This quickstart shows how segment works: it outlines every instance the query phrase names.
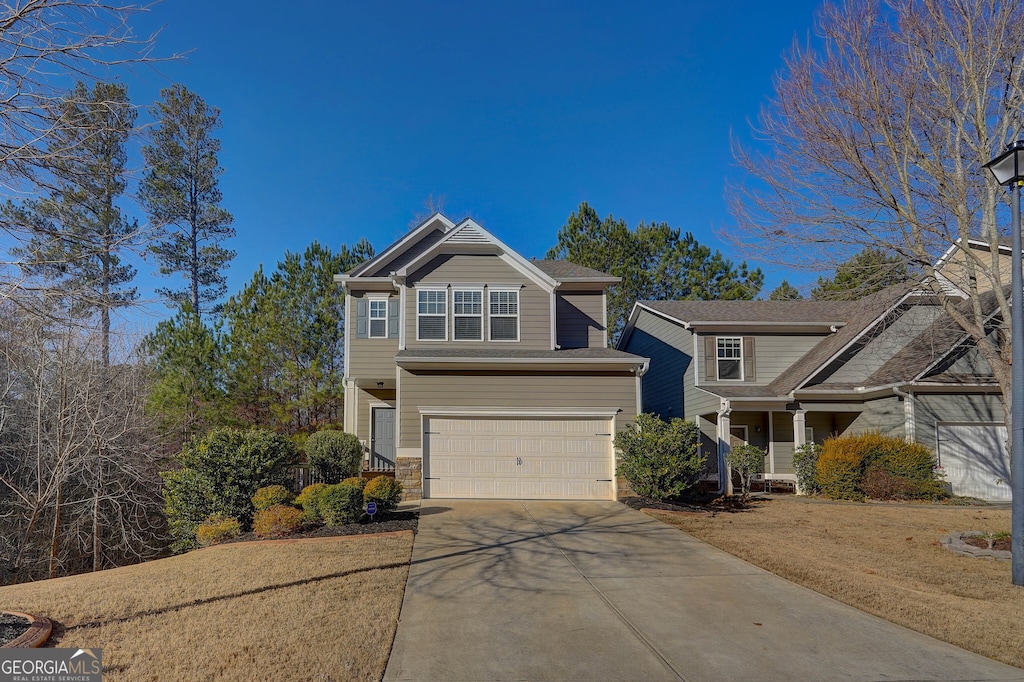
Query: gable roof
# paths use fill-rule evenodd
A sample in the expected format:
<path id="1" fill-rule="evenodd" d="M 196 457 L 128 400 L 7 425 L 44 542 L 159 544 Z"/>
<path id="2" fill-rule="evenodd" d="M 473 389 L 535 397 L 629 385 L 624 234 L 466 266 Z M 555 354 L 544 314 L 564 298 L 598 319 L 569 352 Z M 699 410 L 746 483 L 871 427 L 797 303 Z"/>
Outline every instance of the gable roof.
<path id="1" fill-rule="evenodd" d="M 822 368 L 830 363 L 884 317 L 886 313 L 894 308 L 907 298 L 916 287 L 916 283 L 909 282 L 889 287 L 857 301 L 848 304 L 846 324 L 835 333 L 823 340 L 773 380 L 769 385 L 775 391 L 780 394 L 787 394 L 800 387 Z"/>
<path id="2" fill-rule="evenodd" d="M 496 255 L 525 276 L 550 292 L 562 283 L 613 284 L 620 282 L 619 278 L 566 261 L 546 260 L 527 260 L 473 220 L 467 218 L 456 224 L 440 213 L 436 213 L 377 255 L 342 275 L 335 276 L 335 280 L 344 283 L 354 279 L 377 279 L 383 281 L 393 279 L 397 282 L 413 273 L 441 253 L 487 253 Z"/>

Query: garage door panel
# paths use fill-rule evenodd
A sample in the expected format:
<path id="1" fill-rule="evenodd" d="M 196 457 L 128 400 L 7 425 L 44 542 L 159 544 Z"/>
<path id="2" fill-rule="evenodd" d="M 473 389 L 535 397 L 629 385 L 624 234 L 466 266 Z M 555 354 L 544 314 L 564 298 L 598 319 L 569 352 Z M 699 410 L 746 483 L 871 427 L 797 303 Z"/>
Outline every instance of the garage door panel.
<path id="1" fill-rule="evenodd" d="M 525 419 L 429 418 L 425 438 L 425 495 L 429 497 L 485 497 L 523 499 L 609 499 L 613 496 L 610 427 L 608 419 L 534 418 Z"/>
<path id="2" fill-rule="evenodd" d="M 1009 453 L 1005 450 L 1006 430 L 1002 425 L 964 424 L 956 425 L 942 424 L 937 427 L 939 465 L 943 466 L 944 479 L 950 484 L 954 494 L 976 497 L 996 501 L 1011 501 Z"/>

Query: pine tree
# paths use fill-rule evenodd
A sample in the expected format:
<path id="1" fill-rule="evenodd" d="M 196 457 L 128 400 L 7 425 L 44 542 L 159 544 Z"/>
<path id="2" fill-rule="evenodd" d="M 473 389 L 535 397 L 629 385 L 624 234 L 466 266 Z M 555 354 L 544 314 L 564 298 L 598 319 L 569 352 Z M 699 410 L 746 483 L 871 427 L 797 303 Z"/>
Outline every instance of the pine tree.
<path id="1" fill-rule="evenodd" d="M 910 276 L 905 261 L 899 257 L 876 248 L 866 248 L 837 267 L 833 278 L 819 277 L 816 285 L 811 292 L 811 299 L 816 300 L 855 300 L 876 292 L 888 287 L 908 280 Z"/>
<path id="2" fill-rule="evenodd" d="M 160 274 L 181 275 L 187 284 L 183 289 L 163 288 L 157 291 L 174 307 L 180 307 L 187 301 L 196 315 L 202 320 L 203 313 L 217 310 L 216 302 L 226 293 L 226 278 L 224 272 L 236 252 L 224 248 L 219 244 L 235 235 L 232 215 L 220 206 L 219 176 L 223 173 L 217 158 L 221 145 L 212 133 L 221 127 L 219 110 L 207 105 L 202 98 L 181 85 L 175 85 L 162 91 L 162 100 L 156 103 L 158 122 L 153 134 L 153 143 L 144 147 L 143 153 L 148 169 L 140 189 L 140 199 L 154 225 L 162 230 L 161 238 L 151 249 L 158 261 Z"/>
<path id="3" fill-rule="evenodd" d="M 583 202 L 558 232 L 558 243 L 547 252 L 548 259 L 563 259 L 620 277 L 622 281 L 608 290 L 608 326 L 612 343 L 623 328 L 634 303 L 639 300 L 658 299 L 713 300 L 752 299 L 761 289 L 763 275 L 759 269 L 748 270 L 746 263 L 736 266 L 719 252 L 700 244 L 693 236 L 665 223 L 641 223 L 632 231 L 625 222 L 610 215 L 602 220 L 588 202 Z"/>
<path id="4" fill-rule="evenodd" d="M 799 291 L 784 279 L 769 295 L 769 300 L 776 301 L 801 300 L 804 298 Z"/>
<path id="5" fill-rule="evenodd" d="M 137 297 L 136 288 L 126 286 L 135 276 L 136 270 L 121 257 L 135 245 L 138 235 L 136 221 L 125 216 L 117 203 L 126 189 L 126 144 L 133 131 L 136 114 L 123 84 L 97 83 L 90 92 L 81 82 L 59 102 L 59 125 L 52 130 L 48 143 L 53 156 L 50 169 L 55 180 L 49 196 L 17 205 L 8 201 L 3 210 L 6 220 L 24 226 L 32 236 L 23 246 L 13 251 L 22 269 L 29 275 L 42 277 L 54 292 L 59 292 L 70 305 L 72 312 L 86 314 L 99 313 L 103 363 L 110 366 L 111 310 L 131 304 Z"/>

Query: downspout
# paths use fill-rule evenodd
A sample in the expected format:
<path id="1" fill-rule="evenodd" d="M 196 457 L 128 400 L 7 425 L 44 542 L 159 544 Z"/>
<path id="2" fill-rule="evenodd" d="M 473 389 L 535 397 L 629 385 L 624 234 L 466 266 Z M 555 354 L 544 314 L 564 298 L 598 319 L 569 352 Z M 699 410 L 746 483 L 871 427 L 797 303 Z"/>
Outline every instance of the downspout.
<path id="1" fill-rule="evenodd" d="M 731 404 L 729 398 L 723 398 L 721 404 L 722 409 L 717 414 L 718 448 L 718 461 L 719 483 L 718 495 L 732 495 L 732 479 L 726 465 L 726 457 L 729 450 Z"/>
<path id="2" fill-rule="evenodd" d="M 642 395 L 642 378 L 647 372 L 649 370 L 650 362 L 648 361 L 634 367 L 633 371 L 636 377 L 636 412 L 638 416 L 643 411 Z"/>
<path id="3" fill-rule="evenodd" d="M 914 442 L 916 436 L 914 394 L 901 390 L 899 386 L 893 386 L 892 389 L 894 394 L 902 399 L 904 407 L 905 431 L 905 437 L 908 442 Z"/>

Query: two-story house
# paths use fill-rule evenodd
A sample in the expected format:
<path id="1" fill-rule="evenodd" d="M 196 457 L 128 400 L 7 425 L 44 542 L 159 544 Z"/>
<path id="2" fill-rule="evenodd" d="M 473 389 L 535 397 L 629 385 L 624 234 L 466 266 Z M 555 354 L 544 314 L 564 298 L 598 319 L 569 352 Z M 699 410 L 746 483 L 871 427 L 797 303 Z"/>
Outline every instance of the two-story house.
<path id="1" fill-rule="evenodd" d="M 566 261 L 526 260 L 472 220 L 455 223 L 437 213 L 375 257 L 336 279 L 346 291 L 345 338 L 345 428 L 365 443 L 372 469 L 394 469 L 409 498 L 615 499 L 616 495 L 614 434 L 634 419 L 647 358 L 607 347 L 606 288 L 619 279 Z"/>
<path id="2" fill-rule="evenodd" d="M 731 484 L 724 475 L 724 456 L 730 447 L 748 442 L 766 450 L 766 480 L 794 481 L 793 450 L 808 441 L 820 443 L 832 435 L 877 431 L 924 443 L 934 450 L 954 493 L 993 499 L 1009 499 L 1009 466 L 1001 396 L 991 370 L 969 339 L 925 288 L 909 282 L 854 302 L 787 301 L 640 301 L 634 308 L 617 348 L 651 358 L 651 370 L 642 379 L 642 411 L 695 421 L 702 431 L 702 449 L 722 490 Z"/>

